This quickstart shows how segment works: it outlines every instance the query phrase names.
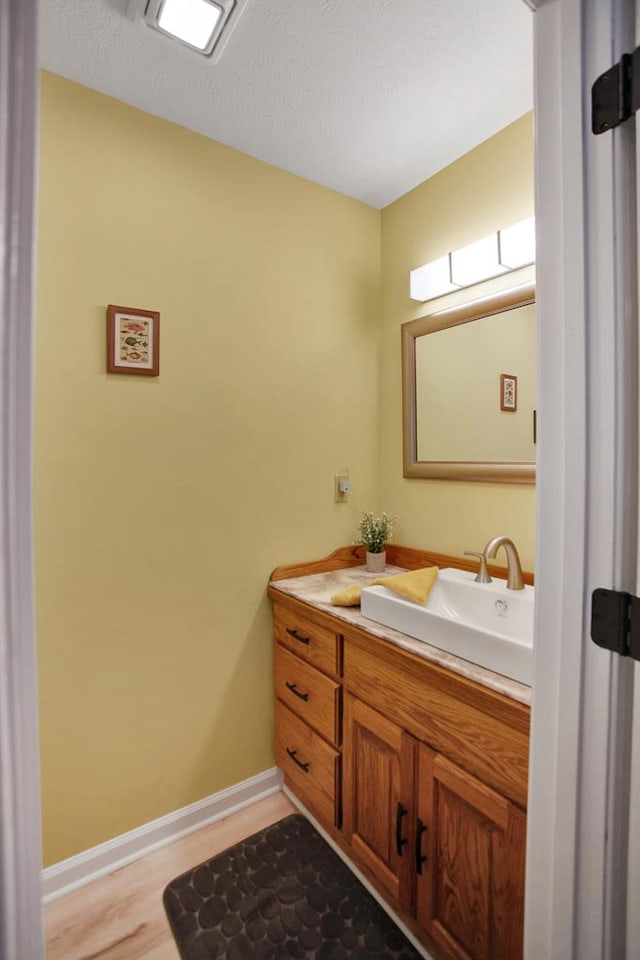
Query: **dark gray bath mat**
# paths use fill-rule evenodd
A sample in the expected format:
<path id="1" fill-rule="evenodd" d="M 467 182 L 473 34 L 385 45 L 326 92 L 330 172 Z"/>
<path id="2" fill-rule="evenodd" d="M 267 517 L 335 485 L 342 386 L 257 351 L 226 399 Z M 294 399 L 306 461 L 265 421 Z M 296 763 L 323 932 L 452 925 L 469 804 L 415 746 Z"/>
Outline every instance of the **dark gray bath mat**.
<path id="1" fill-rule="evenodd" d="M 361 960 L 419 960 L 418 953 L 332 849 L 302 815 L 295 813 L 173 880 L 164 891 L 164 905 L 182 960 Z"/>

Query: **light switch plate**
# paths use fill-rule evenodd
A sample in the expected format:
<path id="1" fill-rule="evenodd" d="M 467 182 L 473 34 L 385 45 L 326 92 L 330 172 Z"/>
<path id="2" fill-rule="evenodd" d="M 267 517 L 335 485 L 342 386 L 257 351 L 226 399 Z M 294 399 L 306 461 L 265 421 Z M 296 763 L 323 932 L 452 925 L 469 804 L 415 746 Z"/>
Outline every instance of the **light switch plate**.
<path id="1" fill-rule="evenodd" d="M 334 502 L 339 503 L 347 502 L 349 494 L 348 490 L 341 490 L 340 487 L 341 482 L 345 481 L 349 485 L 349 479 L 348 475 L 340 475 L 334 477 Z"/>

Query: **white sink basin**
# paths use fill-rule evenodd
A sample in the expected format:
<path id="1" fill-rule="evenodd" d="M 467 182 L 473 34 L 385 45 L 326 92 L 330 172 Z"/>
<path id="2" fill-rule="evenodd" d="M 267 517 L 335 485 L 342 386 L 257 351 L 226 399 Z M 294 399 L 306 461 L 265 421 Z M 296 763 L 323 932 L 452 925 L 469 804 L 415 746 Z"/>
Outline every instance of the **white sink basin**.
<path id="1" fill-rule="evenodd" d="M 531 685 L 533 670 L 533 638 L 534 588 L 528 585 L 521 591 L 507 590 L 505 580 L 495 579 L 489 584 L 476 583 L 473 573 L 445 567 L 440 573 L 425 606 L 405 599 L 383 586 L 366 587 L 362 592 L 361 609 L 365 617 L 513 679 Z"/>

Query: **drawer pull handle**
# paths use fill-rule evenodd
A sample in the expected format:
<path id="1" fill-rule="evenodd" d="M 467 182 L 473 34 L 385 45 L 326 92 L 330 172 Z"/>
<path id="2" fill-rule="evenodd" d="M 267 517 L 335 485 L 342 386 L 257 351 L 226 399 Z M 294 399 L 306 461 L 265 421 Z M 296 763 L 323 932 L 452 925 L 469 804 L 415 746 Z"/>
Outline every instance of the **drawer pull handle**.
<path id="1" fill-rule="evenodd" d="M 399 801 L 397 805 L 396 826 L 396 848 L 398 856 L 402 856 L 402 848 L 407 842 L 406 838 L 402 838 L 402 820 L 408 811 Z"/>
<path id="2" fill-rule="evenodd" d="M 309 697 L 309 693 L 304 693 L 297 689 L 297 685 L 286 680 L 285 685 L 295 696 L 304 701 L 308 703 Z"/>
<path id="3" fill-rule="evenodd" d="M 309 646 L 310 643 L 310 638 L 302 635 L 295 629 L 290 628 L 286 628 L 286 632 L 293 638 L 299 642 Z"/>
<path id="4" fill-rule="evenodd" d="M 415 846 L 416 874 L 421 875 L 423 874 L 422 866 L 427 860 L 427 856 L 422 854 L 422 835 L 427 832 L 427 825 L 418 817 L 417 824 Z"/>
<path id="5" fill-rule="evenodd" d="M 310 770 L 310 762 L 304 762 L 298 759 L 297 754 L 297 750 L 291 750 L 290 748 L 286 748 L 286 752 L 295 763 L 299 767 L 306 773 Z"/>

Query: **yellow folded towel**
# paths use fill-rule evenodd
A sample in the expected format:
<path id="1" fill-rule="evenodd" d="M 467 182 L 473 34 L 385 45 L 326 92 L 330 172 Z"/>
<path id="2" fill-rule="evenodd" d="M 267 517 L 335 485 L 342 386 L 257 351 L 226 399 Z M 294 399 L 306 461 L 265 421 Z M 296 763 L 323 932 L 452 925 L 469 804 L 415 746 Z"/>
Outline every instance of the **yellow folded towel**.
<path id="1" fill-rule="evenodd" d="M 367 586 L 382 585 L 404 597 L 420 604 L 425 604 L 439 573 L 439 568 L 435 566 L 406 572 L 388 577 L 376 578 L 369 582 Z M 362 584 L 354 584 L 331 596 L 331 604 L 341 606 L 359 606 L 361 601 Z"/>
<path id="2" fill-rule="evenodd" d="M 335 594 L 331 598 L 332 605 L 347 606 L 360 606 L 361 598 L 362 585 L 354 584 Z"/>
<path id="3" fill-rule="evenodd" d="M 435 566 L 381 578 L 377 578 L 371 581 L 369 585 L 382 585 L 404 597 L 413 601 L 424 605 L 438 576 L 439 568 Z"/>

